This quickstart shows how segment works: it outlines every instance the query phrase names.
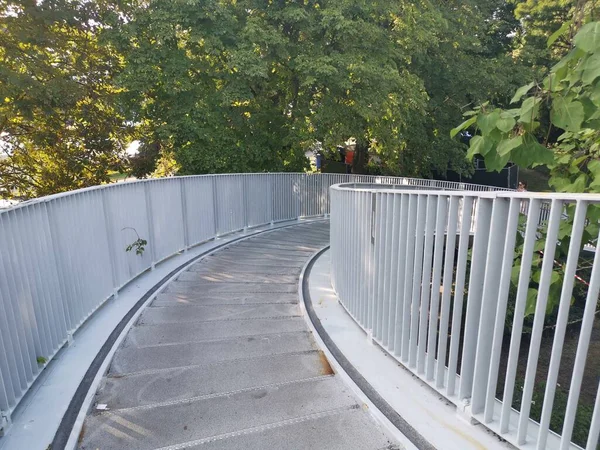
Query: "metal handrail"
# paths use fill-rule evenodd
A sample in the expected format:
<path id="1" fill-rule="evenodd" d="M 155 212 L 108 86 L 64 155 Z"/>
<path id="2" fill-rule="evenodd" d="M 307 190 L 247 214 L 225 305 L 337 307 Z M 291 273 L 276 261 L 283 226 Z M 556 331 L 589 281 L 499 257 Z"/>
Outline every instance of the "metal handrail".
<path id="1" fill-rule="evenodd" d="M 581 448 L 571 441 L 600 289 L 600 252 L 595 252 L 575 360 L 571 363 L 572 377 L 561 435 L 549 430 L 576 271 L 583 243 L 586 215 L 590 206 L 600 204 L 600 194 L 546 194 L 523 192 L 487 192 L 410 190 L 355 184 L 331 186 L 331 240 L 332 284 L 342 304 L 360 326 L 403 365 L 453 403 L 471 420 L 476 420 L 519 448 Z M 575 206 L 574 222 L 570 230 L 570 244 L 564 267 L 564 277 L 550 363 L 545 376 L 547 381 L 540 424 L 530 418 L 531 403 L 538 374 L 538 360 L 559 232 L 565 226 L 564 211 L 569 204 Z M 543 242 L 544 254 L 529 348 L 520 411 L 513 409 L 524 316 L 529 291 L 533 255 Z M 524 239 L 514 306 L 512 332 L 506 333 L 505 323 L 518 234 Z M 598 393 L 586 447 L 595 450 L 600 432 L 600 397 Z M 539 233 L 543 221 L 545 233 Z"/>
<path id="2" fill-rule="evenodd" d="M 92 187 L 31 200 L 0 211 L 0 416 L 6 421 L 43 369 L 82 324 L 103 304 L 125 285 L 166 258 L 213 238 L 242 229 L 303 217 L 328 215 L 330 206 L 329 186 L 347 181 L 482 190 L 494 189 L 484 186 L 420 179 L 335 174 L 265 173 L 261 174 L 230 174 L 176 177 L 128 182 Z M 148 241 L 142 256 L 124 249 L 139 237 Z"/>

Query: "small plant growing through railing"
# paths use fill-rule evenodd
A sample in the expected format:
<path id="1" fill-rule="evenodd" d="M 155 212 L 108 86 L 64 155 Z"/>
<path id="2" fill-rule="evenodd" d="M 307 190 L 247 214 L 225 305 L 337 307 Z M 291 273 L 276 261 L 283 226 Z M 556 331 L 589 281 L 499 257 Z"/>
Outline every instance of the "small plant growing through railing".
<path id="1" fill-rule="evenodd" d="M 135 250 L 136 255 L 142 256 L 145 250 L 145 246 L 148 244 L 147 240 L 141 238 L 138 233 L 136 229 L 132 227 L 125 227 L 121 231 L 128 230 L 126 229 L 133 230 L 136 235 L 137 239 L 127 246 L 125 250 L 128 252 Z"/>

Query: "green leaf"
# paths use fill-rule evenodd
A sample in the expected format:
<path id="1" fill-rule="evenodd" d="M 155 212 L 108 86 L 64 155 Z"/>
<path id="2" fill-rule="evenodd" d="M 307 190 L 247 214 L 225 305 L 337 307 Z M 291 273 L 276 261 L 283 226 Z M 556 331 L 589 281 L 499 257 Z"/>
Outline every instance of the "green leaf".
<path id="1" fill-rule="evenodd" d="M 556 64 L 551 68 L 550 72 L 553 73 L 557 73 L 557 72 L 567 68 L 568 64 L 573 60 L 580 58 L 586 53 L 579 49 L 575 48 L 566 55 Z"/>
<path id="2" fill-rule="evenodd" d="M 507 133 L 511 131 L 514 127 L 516 123 L 515 119 L 514 118 L 509 116 L 505 116 L 503 117 L 504 112 L 497 121 L 496 123 L 496 127 L 500 130 Z"/>
<path id="3" fill-rule="evenodd" d="M 513 150 L 511 154 L 511 158 L 516 164 L 528 167 L 534 167 L 540 165 L 553 163 L 554 159 L 554 155 L 553 151 L 542 145 L 531 135 L 525 135 L 523 138 L 523 142 L 521 146 Z"/>
<path id="4" fill-rule="evenodd" d="M 477 153 L 484 156 L 488 153 L 492 146 L 492 142 L 490 140 L 478 135 L 473 137 L 470 142 L 470 146 L 467 154 L 467 158 L 472 159 Z"/>
<path id="5" fill-rule="evenodd" d="M 562 287 L 562 283 L 560 281 L 560 277 L 558 273 L 552 271 L 552 282 L 550 286 L 549 291 L 546 309 L 546 314 L 551 314 L 558 305 L 559 306 Z"/>
<path id="6" fill-rule="evenodd" d="M 535 86 L 535 82 L 532 82 L 528 84 L 519 88 L 515 93 L 510 103 L 514 103 L 520 100 L 525 95 Z"/>
<path id="7" fill-rule="evenodd" d="M 539 239 L 535 242 L 534 247 L 534 251 L 536 252 L 543 251 L 545 247 L 545 242 L 543 239 Z M 535 274 L 534 275 L 535 277 Z"/>
<path id="8" fill-rule="evenodd" d="M 570 101 L 559 96 L 553 101 L 551 113 L 551 120 L 553 124 L 559 128 L 569 131 L 579 131 L 585 116 L 583 104 L 579 101 Z"/>
<path id="9" fill-rule="evenodd" d="M 488 152 L 485 156 L 485 163 L 487 171 L 495 171 L 500 172 L 506 165 L 510 158 L 510 154 L 501 155 L 496 151 L 494 152 Z"/>
<path id="10" fill-rule="evenodd" d="M 469 119 L 465 121 L 461 124 L 455 128 L 452 129 L 450 133 L 450 137 L 453 138 L 461 131 L 468 128 L 474 124 L 476 122 L 477 118 L 478 117 L 474 116 Z"/>
<path id="11" fill-rule="evenodd" d="M 520 273 L 521 266 L 520 264 L 516 264 L 512 267 L 511 276 L 511 281 L 513 285 L 517 286 L 518 284 Z"/>
<path id="12" fill-rule="evenodd" d="M 570 28 L 572 21 L 571 22 L 570 20 L 566 22 L 548 38 L 547 42 L 547 46 L 548 48 L 552 46 L 556 40 L 567 32 Z"/>
<path id="13" fill-rule="evenodd" d="M 586 52 L 591 53 L 598 49 L 600 46 L 600 22 L 592 22 L 585 25 L 581 28 L 577 34 L 574 39 L 574 43 L 576 47 Z"/>
<path id="14" fill-rule="evenodd" d="M 534 288 L 530 288 L 528 289 L 526 305 L 524 316 L 526 317 L 535 313 L 535 309 L 536 305 L 538 290 Z"/>
<path id="15" fill-rule="evenodd" d="M 588 162 L 587 167 L 590 172 L 594 175 L 594 178 L 600 177 L 600 160 L 595 159 Z"/>
<path id="16" fill-rule="evenodd" d="M 520 115 L 519 122 L 529 124 L 533 122 L 537 116 L 537 112 L 539 108 L 539 103 L 536 97 L 528 97 L 523 103 L 520 110 Z"/>
<path id="17" fill-rule="evenodd" d="M 477 120 L 477 124 L 481 130 L 484 135 L 492 132 L 496 126 L 497 123 L 500 118 L 499 110 L 494 110 L 492 113 L 486 114 L 478 116 Z"/>
<path id="18" fill-rule="evenodd" d="M 571 185 L 567 187 L 568 191 L 568 192 L 579 193 L 585 192 L 588 178 L 586 174 L 580 174 Z"/>
<path id="19" fill-rule="evenodd" d="M 600 190 L 600 177 L 596 177 L 592 183 L 588 186 L 588 188 L 590 191 L 599 192 Z"/>
<path id="20" fill-rule="evenodd" d="M 594 82 L 596 78 L 600 76 L 600 53 L 595 53 L 585 60 L 582 66 L 583 73 L 582 78 L 582 82 L 584 85 L 588 85 Z"/>
<path id="21" fill-rule="evenodd" d="M 497 150 L 498 154 L 502 156 L 509 155 L 511 151 L 518 147 L 522 145 L 523 141 L 522 136 L 518 136 L 511 139 L 504 140 L 498 145 Z"/>

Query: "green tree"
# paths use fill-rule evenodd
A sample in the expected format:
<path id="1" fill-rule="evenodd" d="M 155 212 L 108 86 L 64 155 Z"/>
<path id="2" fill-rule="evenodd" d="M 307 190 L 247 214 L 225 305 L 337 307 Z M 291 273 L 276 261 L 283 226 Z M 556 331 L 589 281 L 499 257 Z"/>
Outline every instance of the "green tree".
<path id="1" fill-rule="evenodd" d="M 427 2 L 285 1 L 267 2 L 258 0 L 189 2 L 157 0 L 135 10 L 112 34 L 113 41 L 129 62 L 119 81 L 132 107 L 132 121 L 152 124 L 145 139 L 148 143 L 159 142 L 161 149 L 173 151 L 183 173 L 271 170 L 299 170 L 305 168 L 304 149 L 318 140 L 329 150 L 352 136 L 356 138 L 360 154 L 370 147 L 381 156 L 387 173 L 398 173 L 423 152 L 409 142 L 419 142 L 416 126 L 426 115 L 427 95 L 422 81 L 413 68 L 412 59 L 434 45 L 434 31 L 439 19 L 439 13 Z"/>
<path id="2" fill-rule="evenodd" d="M 117 91 L 111 83 L 111 77 L 123 62 L 110 46 L 98 41 L 97 35 L 102 30 L 100 11 L 95 2 L 81 2 L 74 0 L 10 1 L 2 0 L 0 4 L 0 153 L 0 193 L 7 197 L 29 198 L 102 183 L 108 181 L 108 170 L 120 168 L 127 131 L 121 112 L 115 105 Z"/>
<path id="3" fill-rule="evenodd" d="M 583 0 L 511 0 L 515 7 L 515 16 L 521 21 L 521 26 L 515 29 L 516 53 L 528 64 L 535 66 L 543 73 L 562 58 L 569 50 L 573 34 L 584 22 L 595 19 L 600 11 L 595 1 Z M 554 33 L 562 28 L 565 32 L 552 47 L 545 44 Z"/>
<path id="4" fill-rule="evenodd" d="M 452 131 L 453 135 L 466 128 L 475 127 L 476 135 L 471 139 L 468 156 L 482 155 L 489 170 L 499 170 L 510 160 L 524 167 L 547 166 L 550 170 L 550 184 L 557 192 L 600 192 L 600 22 L 590 22 L 581 27 L 573 39 L 571 50 L 558 62 L 540 82 L 532 82 L 518 89 L 511 102 L 520 105 L 512 109 L 501 109 L 485 103 L 468 113 L 468 119 Z M 569 246 L 576 205 L 571 204 L 566 208 L 567 220 L 561 220 L 556 260 L 563 260 Z M 600 215 L 600 208 L 593 204 L 588 210 L 582 246 L 587 243 L 597 245 Z M 563 266 L 553 272 L 548 309 L 552 311 L 557 307 L 563 280 Z M 527 314 L 533 314 L 535 309 L 537 289 L 533 284 L 528 297 Z M 545 112 L 549 118 L 549 125 L 543 138 L 539 138 L 540 120 Z M 533 282 L 539 281 L 540 269 L 543 258 L 538 255 L 534 261 Z M 563 27 L 559 34 L 549 37 L 549 44 L 554 43 L 560 33 L 569 33 L 569 27 Z M 518 273 L 522 251 L 519 246 L 514 270 Z M 538 240 L 536 251 L 542 251 L 545 238 Z M 547 231 L 543 226 L 540 231 L 543 238 Z"/>
<path id="5" fill-rule="evenodd" d="M 435 43 L 425 53 L 414 55 L 413 62 L 419 76 L 423 79 L 429 99 L 427 106 L 427 116 L 422 118 L 415 126 L 420 128 L 418 136 L 421 140 L 411 143 L 414 153 L 405 165 L 414 165 L 418 160 L 418 169 L 413 175 L 420 176 L 430 176 L 433 171 L 442 175 L 449 169 L 467 176 L 472 166 L 464 157 L 465 149 L 464 144 L 450 138 L 449 132 L 456 124 L 456 120 L 465 110 L 488 99 L 493 99 L 498 105 L 507 105 L 515 88 L 531 77 L 533 72 L 511 56 L 513 42 L 510 35 L 519 25 L 511 5 L 503 1 L 492 0 L 484 1 L 451 1 L 435 1 L 436 9 L 440 15 L 439 25 L 435 29 Z"/>

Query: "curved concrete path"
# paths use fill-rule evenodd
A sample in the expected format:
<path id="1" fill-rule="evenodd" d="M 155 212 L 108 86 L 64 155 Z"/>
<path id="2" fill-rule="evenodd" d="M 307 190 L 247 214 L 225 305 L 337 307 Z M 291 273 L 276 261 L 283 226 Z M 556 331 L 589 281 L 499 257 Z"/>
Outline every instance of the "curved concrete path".
<path id="1" fill-rule="evenodd" d="M 81 449 L 190 449 L 207 450 L 228 449 L 251 450 L 274 449 L 398 449 L 359 403 L 349 389 L 333 372 L 325 356 L 317 347 L 303 319 L 298 303 L 298 279 L 303 266 L 313 254 L 328 242 L 329 225 L 325 222 L 312 222 L 267 233 L 231 245 L 193 265 L 173 282 L 144 310 L 118 350 L 96 396 L 96 404 L 86 419 L 79 441 Z M 107 411 L 100 411 L 97 405 L 107 405 Z"/>

